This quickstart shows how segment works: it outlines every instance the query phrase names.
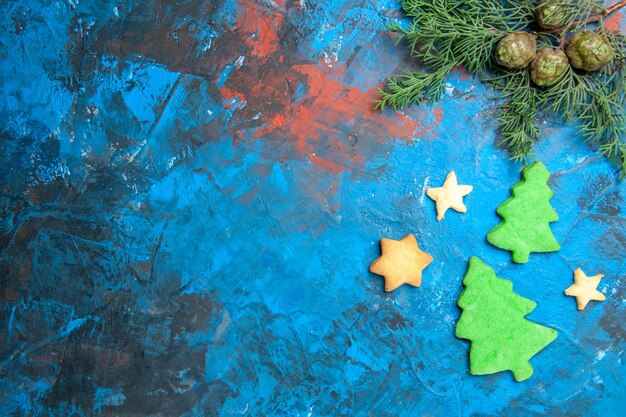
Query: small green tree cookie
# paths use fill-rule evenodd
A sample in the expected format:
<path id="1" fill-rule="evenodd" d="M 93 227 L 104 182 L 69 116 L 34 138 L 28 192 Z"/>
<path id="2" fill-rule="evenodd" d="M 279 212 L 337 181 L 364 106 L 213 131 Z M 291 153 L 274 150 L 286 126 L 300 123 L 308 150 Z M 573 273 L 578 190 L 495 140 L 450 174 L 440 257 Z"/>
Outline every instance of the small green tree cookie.
<path id="1" fill-rule="evenodd" d="M 458 300 L 458 305 L 463 311 L 456 327 L 456 337 L 471 340 L 469 359 L 471 373 L 475 375 L 484 375 L 510 370 L 517 381 L 527 380 L 532 375 L 533 371 L 529 359 L 558 337 L 556 331 L 529 321 L 523 317 L 530 313 L 537 305 L 532 301 L 513 293 L 512 283 L 506 279 L 497 278 L 493 269 L 476 257 L 471 257 L 468 269 L 463 281 L 465 288 Z"/>
<path id="2" fill-rule="evenodd" d="M 512 252 L 512 260 L 516 263 L 527 263 L 530 252 L 551 252 L 559 250 L 560 246 L 552 233 L 549 224 L 558 220 L 558 215 L 549 203 L 553 193 L 547 184 L 550 174 L 544 165 L 537 161 L 526 168 L 523 173 L 523 179 L 511 188 L 512 196 L 497 207 L 497 212 L 504 220 L 488 232 L 487 239 L 493 245 Z"/>

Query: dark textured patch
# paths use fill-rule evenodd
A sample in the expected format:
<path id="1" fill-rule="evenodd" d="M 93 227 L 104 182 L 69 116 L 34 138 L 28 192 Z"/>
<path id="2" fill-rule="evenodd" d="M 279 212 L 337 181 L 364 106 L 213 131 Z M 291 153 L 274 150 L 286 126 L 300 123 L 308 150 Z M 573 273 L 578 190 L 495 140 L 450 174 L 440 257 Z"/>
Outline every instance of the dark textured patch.
<path id="1" fill-rule="evenodd" d="M 612 178 L 608 175 L 601 175 L 590 181 L 584 183 L 581 195 L 577 199 L 578 206 L 582 209 L 588 209 L 597 203 L 597 201 L 604 197 L 610 190 L 613 186 L 614 182 Z"/>
<path id="2" fill-rule="evenodd" d="M 619 216 L 623 208 L 624 204 L 624 200 L 621 194 L 619 188 L 608 193 L 605 198 L 601 200 L 598 206 L 599 211 L 604 214 L 611 216 Z"/>
<path id="3" fill-rule="evenodd" d="M 0 415 L 21 416 L 328 416 L 577 415 L 619 415 L 624 374 L 618 366 L 623 338 L 620 279 L 624 270 L 623 183 L 616 181 L 614 169 L 559 126 L 551 125 L 535 153 L 552 171 L 553 204 L 561 218 L 554 224 L 555 234 L 572 236 L 558 254 L 539 256 L 512 270 L 506 255 L 484 243 L 484 234 L 497 222 L 496 207 L 519 177 L 519 169 L 495 146 L 493 92 L 459 68 L 446 79 L 448 92 L 442 103 L 379 113 L 371 108 L 382 80 L 400 68 L 420 68 L 386 30 L 391 18 L 400 16 L 397 1 L 269 1 L 211 0 L 121 2 L 117 0 L 46 1 L 28 0 L 0 3 L 0 333 Z M 454 338 L 458 296 L 468 257 L 479 254 L 538 304 L 532 318 L 561 332 L 554 345 L 532 359 L 536 374 L 525 384 L 516 384 L 508 373 L 478 377 L 467 373 L 467 344 Z M 369 274 L 366 267 L 379 253 L 379 237 L 399 238 L 411 232 L 434 258 L 419 288 L 405 286 L 388 295 L 382 291 L 380 278 Z M 608 300 L 581 314 L 563 297 L 564 280 L 582 259 L 599 264 Z M 466 214 L 454 213 L 439 223 L 424 190 L 442 183 L 446 173 L 454 169 L 462 182 L 474 185 Z"/>
<path id="4" fill-rule="evenodd" d="M 603 306 L 605 313 L 599 321 L 600 326 L 606 331 L 615 345 L 618 346 L 622 345 L 626 339 L 626 325 L 623 319 L 626 309 L 623 304 L 622 300 L 626 294 L 626 291 L 623 284 L 626 279 L 626 276 L 622 276 L 610 281 L 615 284 L 614 285 L 615 292 L 608 296 Z"/>

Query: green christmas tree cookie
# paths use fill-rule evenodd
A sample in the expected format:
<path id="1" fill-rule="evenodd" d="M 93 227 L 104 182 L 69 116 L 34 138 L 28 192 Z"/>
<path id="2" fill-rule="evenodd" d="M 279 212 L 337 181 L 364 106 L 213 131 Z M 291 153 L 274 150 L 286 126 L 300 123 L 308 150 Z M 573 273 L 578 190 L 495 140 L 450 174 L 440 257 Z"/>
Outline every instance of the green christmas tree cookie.
<path id="1" fill-rule="evenodd" d="M 560 246 L 552 233 L 549 224 L 558 220 L 558 215 L 549 203 L 553 193 L 547 184 L 550 174 L 544 165 L 540 162 L 534 162 L 523 171 L 523 179 L 511 188 L 512 196 L 503 202 L 496 211 L 504 220 L 488 232 L 487 239 L 490 243 L 500 248 L 511 251 L 513 262 L 518 263 L 527 263 L 530 252 L 551 252 L 559 250 Z"/>
<path id="2" fill-rule="evenodd" d="M 456 337 L 471 340 L 469 359 L 471 373 L 475 375 L 485 375 L 507 370 L 511 371 L 517 381 L 527 380 L 532 375 L 533 369 L 528 360 L 555 339 L 558 333 L 554 330 L 540 325 L 523 318 L 535 308 L 536 304 L 532 301 L 514 293 L 511 282 L 505 279 L 497 278 L 493 269 L 476 257 L 471 257 L 468 269 L 463 281 L 465 288 L 458 300 L 458 305 L 463 311 L 456 327 Z"/>

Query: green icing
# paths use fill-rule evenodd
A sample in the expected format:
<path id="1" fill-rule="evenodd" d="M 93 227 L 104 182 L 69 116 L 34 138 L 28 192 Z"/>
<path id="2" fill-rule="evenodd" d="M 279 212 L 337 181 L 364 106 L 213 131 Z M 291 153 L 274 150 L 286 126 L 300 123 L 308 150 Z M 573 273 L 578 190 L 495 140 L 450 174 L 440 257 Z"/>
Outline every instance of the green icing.
<path id="1" fill-rule="evenodd" d="M 469 360 L 471 373 L 475 375 L 485 375 L 507 370 L 511 371 L 517 381 L 527 380 L 532 375 L 533 369 L 529 362 L 530 358 L 540 351 L 558 336 L 555 330 L 540 325 L 523 318 L 535 308 L 536 303 L 513 292 L 513 286 L 510 281 L 496 277 L 494 270 L 476 257 L 471 257 L 468 269 L 463 281 L 465 288 L 458 300 L 458 305 L 463 311 L 456 327 L 456 337 L 471 340 Z"/>
<path id="2" fill-rule="evenodd" d="M 488 232 L 487 239 L 490 243 L 500 248 L 511 251 L 513 262 L 518 263 L 527 263 L 530 252 L 551 252 L 559 250 L 560 246 L 552 233 L 549 224 L 558 220 L 558 215 L 549 203 L 553 193 L 547 184 L 550 174 L 544 165 L 540 162 L 534 162 L 523 171 L 523 179 L 511 188 L 512 196 L 503 202 L 496 211 L 504 220 Z"/>

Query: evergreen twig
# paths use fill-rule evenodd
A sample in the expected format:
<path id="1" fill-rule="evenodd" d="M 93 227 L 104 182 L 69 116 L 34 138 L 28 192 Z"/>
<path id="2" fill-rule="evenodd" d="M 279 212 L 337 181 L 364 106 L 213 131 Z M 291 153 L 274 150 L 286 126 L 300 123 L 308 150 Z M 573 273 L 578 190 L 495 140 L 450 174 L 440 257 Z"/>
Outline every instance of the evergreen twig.
<path id="1" fill-rule="evenodd" d="M 623 139 L 626 132 L 624 88 L 626 84 L 626 38 L 618 32 L 608 30 L 601 20 L 626 4 L 626 0 L 621 1 L 607 8 L 603 8 L 600 0 L 558 0 L 568 11 L 566 24 L 557 30 L 534 32 L 539 47 L 564 48 L 567 41 L 566 34 L 571 28 L 580 29 L 590 22 L 600 22 L 595 30 L 607 39 L 613 50 L 613 60 L 601 70 L 589 73 L 569 68 L 556 84 L 550 87 L 537 87 L 532 83 L 528 70 L 511 70 L 498 65 L 493 57 L 495 46 L 509 32 L 534 29 L 534 11 L 539 2 L 533 0 L 402 0 L 403 11 L 414 20 L 409 28 L 405 29 L 396 24 L 390 28 L 408 43 L 410 52 L 425 68 L 421 71 L 410 71 L 389 78 L 386 90 L 380 89 L 380 99 L 376 101 L 376 108 L 383 109 L 387 106 L 397 109 L 413 104 L 440 100 L 443 95 L 446 75 L 456 66 L 463 66 L 472 74 L 484 77 L 497 92 L 497 97 L 503 100 L 497 120 L 503 143 L 507 146 L 514 160 L 525 163 L 532 155 L 532 146 L 539 136 L 539 127 L 536 120 L 537 110 L 551 111 L 566 121 L 576 122 L 584 140 L 595 143 L 606 157 L 620 162 L 622 176 L 626 175 L 626 144 Z"/>
<path id="2" fill-rule="evenodd" d="M 622 8 L 626 6 L 626 0 L 622 0 L 606 8 L 601 8 L 600 12 L 590 15 L 584 19 L 577 20 L 567 25 L 562 26 L 558 28 L 546 30 L 552 33 L 561 33 L 566 32 L 573 29 L 577 27 L 584 26 L 588 24 L 598 22 L 609 16 L 613 13 Z"/>

